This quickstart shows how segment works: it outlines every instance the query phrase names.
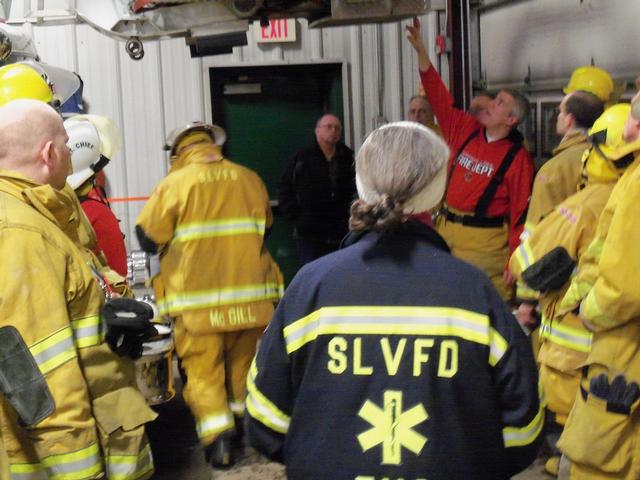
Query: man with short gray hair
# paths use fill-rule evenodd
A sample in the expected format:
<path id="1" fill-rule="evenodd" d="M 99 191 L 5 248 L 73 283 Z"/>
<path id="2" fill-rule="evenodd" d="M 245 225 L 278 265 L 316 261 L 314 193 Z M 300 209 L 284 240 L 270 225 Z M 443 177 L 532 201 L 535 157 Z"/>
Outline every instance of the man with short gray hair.
<path id="1" fill-rule="evenodd" d="M 524 224 L 534 171 L 529 153 L 523 146 L 523 137 L 517 130 L 518 124 L 526 117 L 528 106 L 526 99 L 517 92 L 501 90 L 476 117 L 453 106 L 454 101 L 429 59 L 421 34 L 420 23 L 415 17 L 412 25 L 407 26 L 408 39 L 418 54 L 419 71 L 426 95 L 452 152 L 448 175 L 449 180 L 437 226 L 439 232 L 445 239 L 454 255 L 473 264 L 486 272 L 504 300 L 511 300 L 513 279 L 506 269 L 509 256 L 517 246 Z"/>

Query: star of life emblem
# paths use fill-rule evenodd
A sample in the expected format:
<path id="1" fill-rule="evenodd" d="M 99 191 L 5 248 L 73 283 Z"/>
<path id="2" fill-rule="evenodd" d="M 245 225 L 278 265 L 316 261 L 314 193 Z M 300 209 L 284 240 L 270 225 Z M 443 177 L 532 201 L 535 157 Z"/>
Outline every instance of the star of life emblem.
<path id="1" fill-rule="evenodd" d="M 402 451 L 403 447 L 407 449 L 416 455 L 420 454 L 428 439 L 412 428 L 425 421 L 429 418 L 424 406 L 420 403 L 403 412 L 403 392 L 390 390 L 384 392 L 382 409 L 368 399 L 357 414 L 371 424 L 372 428 L 361 433 L 356 437 L 364 453 L 377 445 L 382 445 L 382 464 L 393 465 L 402 465 Z"/>

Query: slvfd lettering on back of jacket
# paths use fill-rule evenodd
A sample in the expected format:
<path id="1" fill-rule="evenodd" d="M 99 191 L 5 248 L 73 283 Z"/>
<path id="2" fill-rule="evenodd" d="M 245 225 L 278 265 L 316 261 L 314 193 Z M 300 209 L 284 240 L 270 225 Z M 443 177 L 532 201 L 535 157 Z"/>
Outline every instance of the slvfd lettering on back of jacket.
<path id="1" fill-rule="evenodd" d="M 191 148 L 191 155 L 174 162 L 170 174 L 158 184 L 138 218 L 137 224 L 154 243 L 161 247 L 161 275 L 153 280 L 160 313 L 180 317 L 189 332 L 203 334 L 259 327 L 267 324 L 273 312 L 273 302 L 278 300 L 283 289 L 281 272 L 265 246 L 265 231 L 271 227 L 273 221 L 266 187 L 257 174 L 249 169 L 224 158 L 216 145 L 201 144 Z"/>
<path id="2" fill-rule="evenodd" d="M 303 268 L 290 285 L 265 335 L 248 380 L 249 437 L 254 447 L 286 464 L 288 479 L 494 479 L 507 478 L 528 465 L 534 458 L 543 422 L 534 363 L 526 338 L 483 274 L 433 245 L 445 244 L 430 228 L 412 226 L 418 230 L 383 239 L 372 232 L 348 248 L 322 258 Z"/>

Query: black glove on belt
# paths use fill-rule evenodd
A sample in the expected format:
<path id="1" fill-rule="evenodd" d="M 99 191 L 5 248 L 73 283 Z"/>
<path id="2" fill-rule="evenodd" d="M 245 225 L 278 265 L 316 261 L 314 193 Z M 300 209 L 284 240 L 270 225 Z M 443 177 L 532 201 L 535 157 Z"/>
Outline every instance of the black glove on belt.
<path id="1" fill-rule="evenodd" d="M 142 343 L 159 334 L 150 321 L 154 315 L 152 307 L 147 303 L 128 298 L 117 298 L 106 303 L 101 310 L 101 315 L 106 324 L 106 340 L 110 347 L 116 354 L 136 359 L 142 355 Z"/>
<path id="2" fill-rule="evenodd" d="M 640 396 L 640 388 L 636 382 L 627 382 L 623 375 L 617 375 L 609 385 L 606 374 L 601 374 L 591 379 L 590 384 L 590 393 L 602 399 L 607 401 L 606 410 L 611 412 L 629 415 L 631 406 Z"/>

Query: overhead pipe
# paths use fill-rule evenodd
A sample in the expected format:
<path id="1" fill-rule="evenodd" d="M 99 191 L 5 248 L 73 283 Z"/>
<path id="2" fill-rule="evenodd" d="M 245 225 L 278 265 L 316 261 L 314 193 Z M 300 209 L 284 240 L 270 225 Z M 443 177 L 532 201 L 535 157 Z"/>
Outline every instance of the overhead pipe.
<path id="1" fill-rule="evenodd" d="M 451 52 L 449 58 L 449 65 L 450 91 L 454 99 L 455 107 L 462 109 L 466 109 L 471 99 L 471 65 L 469 45 L 470 26 L 469 25 L 469 0 L 447 0 L 447 35 L 451 40 Z"/>

